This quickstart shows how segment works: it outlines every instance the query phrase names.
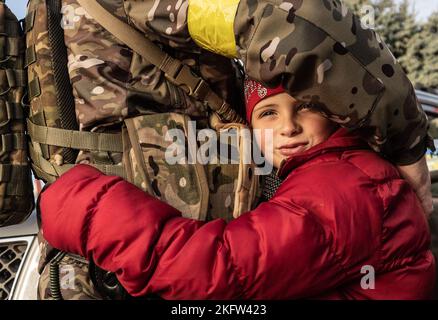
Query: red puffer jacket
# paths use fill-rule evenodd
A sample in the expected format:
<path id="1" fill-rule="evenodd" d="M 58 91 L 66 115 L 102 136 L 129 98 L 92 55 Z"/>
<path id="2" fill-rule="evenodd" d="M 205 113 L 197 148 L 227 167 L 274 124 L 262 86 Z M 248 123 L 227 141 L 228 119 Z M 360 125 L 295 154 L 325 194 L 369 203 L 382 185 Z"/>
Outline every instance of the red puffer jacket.
<path id="1" fill-rule="evenodd" d="M 79 165 L 65 174 L 42 194 L 40 201 L 44 236 L 56 248 L 93 259 L 102 268 L 116 273 L 120 281 L 130 294 L 138 296 L 156 292 L 166 299 L 225 299 L 242 298 L 265 299 L 299 298 L 362 299 L 429 299 L 435 280 L 435 260 L 429 249 L 430 235 L 424 215 L 415 194 L 408 184 L 400 178 L 396 168 L 367 149 L 358 137 L 349 134 L 341 128 L 325 142 L 296 157 L 289 159 L 279 173 L 288 176 L 272 199 L 228 224 L 220 219 L 206 223 L 183 218 L 177 210 L 154 198 L 118 177 L 104 175 L 92 167 Z M 373 276 L 373 269 L 375 273 L 374 289 L 361 286 Z"/>

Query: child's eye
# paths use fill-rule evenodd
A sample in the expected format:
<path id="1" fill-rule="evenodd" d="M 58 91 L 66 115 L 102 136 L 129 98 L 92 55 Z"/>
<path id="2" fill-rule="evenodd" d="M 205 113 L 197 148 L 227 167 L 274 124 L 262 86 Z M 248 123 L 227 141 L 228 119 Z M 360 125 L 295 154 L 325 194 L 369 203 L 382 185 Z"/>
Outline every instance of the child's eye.
<path id="1" fill-rule="evenodd" d="M 263 112 L 259 115 L 259 118 L 261 118 L 274 115 L 277 113 L 273 110 L 268 110 Z"/>

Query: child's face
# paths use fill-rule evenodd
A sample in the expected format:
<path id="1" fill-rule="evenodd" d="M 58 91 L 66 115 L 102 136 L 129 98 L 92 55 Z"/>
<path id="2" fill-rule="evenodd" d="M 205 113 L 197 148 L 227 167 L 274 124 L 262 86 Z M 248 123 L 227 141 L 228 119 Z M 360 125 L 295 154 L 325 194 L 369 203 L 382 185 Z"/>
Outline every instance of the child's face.
<path id="1" fill-rule="evenodd" d="M 268 97 L 256 104 L 252 114 L 251 122 L 253 129 L 260 129 L 261 133 L 258 143 L 266 159 L 272 163 L 274 167 L 279 168 L 282 161 L 297 153 L 300 153 L 310 148 L 327 140 L 336 128 L 335 124 L 317 112 L 307 108 L 303 108 L 299 109 L 298 101 L 286 93 L 278 93 L 280 94 Z M 273 149 L 273 154 L 271 155 L 265 153 L 268 143 L 272 143 Z M 270 135 L 263 132 L 268 129 L 272 129 L 273 133 L 272 137 L 273 141 L 270 141 Z"/>

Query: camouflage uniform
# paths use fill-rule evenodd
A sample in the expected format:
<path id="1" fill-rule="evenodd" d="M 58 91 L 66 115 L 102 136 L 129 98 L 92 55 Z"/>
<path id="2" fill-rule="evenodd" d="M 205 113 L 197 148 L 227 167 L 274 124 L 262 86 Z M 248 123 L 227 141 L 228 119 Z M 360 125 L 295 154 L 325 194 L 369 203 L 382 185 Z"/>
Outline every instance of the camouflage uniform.
<path id="1" fill-rule="evenodd" d="M 156 124 L 160 125 L 160 133 L 166 130 L 166 113 L 172 112 L 190 116 L 205 128 L 208 114 L 205 104 L 187 95 L 185 91 L 171 83 L 159 69 L 124 45 L 92 19 L 74 0 L 60 0 L 61 5 L 64 42 L 67 52 L 67 67 L 73 95 L 75 113 L 79 131 L 120 135 L 126 119 L 130 119 L 138 139 L 131 144 L 128 133 L 124 132 L 124 150 L 110 152 L 104 151 L 81 149 L 73 161 L 67 160 L 64 155 L 67 148 L 48 143 L 39 143 L 35 134 L 31 134 L 31 151 L 34 169 L 38 167 L 41 157 L 56 169 L 74 163 L 83 163 L 95 165 L 124 166 L 130 173 L 129 181 L 183 210 L 191 214 L 196 218 L 211 219 L 219 217 L 229 220 L 233 217 L 233 198 L 223 200 L 223 194 L 230 195 L 238 188 L 235 166 L 209 166 L 203 169 L 203 179 L 191 176 L 193 166 L 188 166 L 182 172 L 181 168 L 170 168 L 157 162 L 151 154 L 155 156 L 163 137 L 152 147 L 145 146 L 142 135 L 157 130 Z M 47 5 L 55 1 L 31 0 L 28 6 L 28 17 L 33 17 L 32 23 L 28 25 L 27 40 L 28 53 L 34 50 L 34 54 L 28 55 L 29 86 L 37 88 L 31 96 L 30 121 L 39 126 L 53 128 L 63 128 L 58 99 L 67 92 L 60 92 L 56 87 L 52 42 L 47 27 L 49 17 L 56 9 Z M 199 48 L 188 50 L 165 43 L 161 48 L 190 66 L 208 82 L 214 91 L 237 109 L 242 108 L 240 83 L 236 78 L 236 69 L 229 59 Z M 88 263 L 68 254 L 61 258 L 57 265 L 60 270 L 73 270 L 76 276 L 73 282 L 60 288 L 63 298 L 82 299 L 94 299 L 99 296 L 93 288 L 88 273 Z M 54 251 L 46 242 L 42 241 L 41 277 L 39 293 L 41 299 L 54 299 L 49 282 L 50 264 L 55 258 Z M 118 18 L 125 22 L 130 21 L 124 10 L 123 1 L 100 1 L 104 6 Z M 204 216 L 208 211 L 208 217 L 200 217 L 192 208 L 203 207 Z M 136 147 L 137 157 L 132 147 L 136 143 Z M 149 173 L 149 177 L 137 178 Z M 60 274 L 61 280 L 67 274 Z M 151 143 L 152 136 L 146 140 Z M 170 180 L 178 183 L 169 184 Z"/>
<path id="2" fill-rule="evenodd" d="M 330 119 L 352 129 L 360 128 L 363 135 L 374 149 L 381 152 L 396 164 L 403 165 L 414 163 L 425 154 L 426 147 L 433 148 L 432 140 L 427 134 L 427 119 L 416 97 L 411 83 L 386 45 L 374 30 L 362 28 L 360 20 L 339 0 L 285 0 L 241 0 L 236 8 L 234 31 L 237 55 L 243 62 L 248 75 L 270 87 L 274 87 L 282 83 L 291 95 L 300 100 L 317 104 L 322 108 Z M 172 46 L 186 48 L 192 47 L 187 19 L 187 11 L 191 1 L 152 0 L 139 2 L 127 0 L 125 6 L 130 22 L 146 34 Z M 217 8 L 221 8 L 221 0 L 210 0 Z M 214 50 L 218 44 L 211 42 L 208 47 Z M 201 20 L 191 23 L 209 23 Z M 171 14 L 179 19 L 173 20 Z"/>
<path id="3" fill-rule="evenodd" d="M 412 85 L 403 71 L 400 65 L 378 35 L 372 29 L 363 29 L 359 19 L 350 12 L 341 1 L 253 1 L 241 2 L 236 18 L 235 31 L 240 56 L 244 59 L 247 73 L 271 84 L 281 82 L 286 86 L 291 94 L 301 100 L 314 102 L 324 107 L 330 119 L 350 128 L 363 128 L 364 135 L 375 150 L 380 151 L 396 164 L 411 164 L 423 156 L 427 146 L 433 146 L 427 134 L 427 119 L 415 95 Z"/>

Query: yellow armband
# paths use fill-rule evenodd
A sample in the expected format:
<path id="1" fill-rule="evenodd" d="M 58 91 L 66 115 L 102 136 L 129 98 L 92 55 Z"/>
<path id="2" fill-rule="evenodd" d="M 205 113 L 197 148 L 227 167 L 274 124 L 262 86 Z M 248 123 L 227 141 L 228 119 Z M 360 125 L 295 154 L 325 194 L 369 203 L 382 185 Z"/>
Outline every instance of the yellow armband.
<path id="1" fill-rule="evenodd" d="M 234 20 L 240 0 L 189 0 L 188 13 L 188 26 L 189 32 L 193 40 L 201 47 L 208 50 L 227 57 L 232 58 L 237 57 L 237 52 L 234 33 Z"/>

